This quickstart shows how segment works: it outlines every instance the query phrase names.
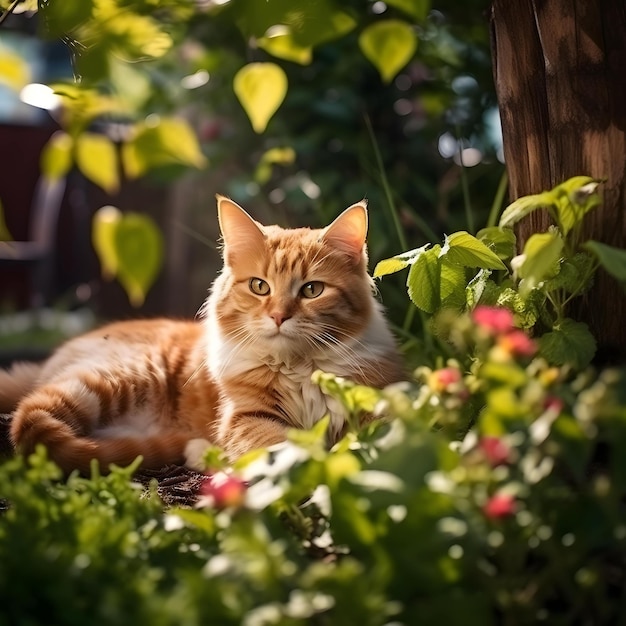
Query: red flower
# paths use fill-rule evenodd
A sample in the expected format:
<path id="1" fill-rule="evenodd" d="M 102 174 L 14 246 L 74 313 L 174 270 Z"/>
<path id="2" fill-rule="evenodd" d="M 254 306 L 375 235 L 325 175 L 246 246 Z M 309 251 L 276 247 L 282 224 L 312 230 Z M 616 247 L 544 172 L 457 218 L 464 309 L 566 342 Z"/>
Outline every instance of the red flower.
<path id="1" fill-rule="evenodd" d="M 429 385 L 433 391 L 440 392 L 446 391 L 450 386 L 461 382 L 462 378 L 462 375 L 459 369 L 454 367 L 448 367 L 435 370 L 430 374 L 428 381 Z"/>
<path id="2" fill-rule="evenodd" d="M 491 436 L 484 436 L 479 442 L 478 446 L 488 463 L 493 467 L 506 464 L 509 462 L 510 452 L 509 446 L 500 438 Z"/>
<path id="3" fill-rule="evenodd" d="M 549 396 L 545 398 L 543 405 L 545 410 L 549 410 L 555 413 L 560 414 L 564 407 L 564 403 L 562 399 L 558 397 L 554 396 Z"/>
<path id="4" fill-rule="evenodd" d="M 206 478 L 202 484 L 200 490 L 200 495 L 207 499 L 207 503 L 219 509 L 227 508 L 231 507 L 235 508 L 240 507 L 244 504 L 247 487 L 246 482 L 237 477 L 223 472 L 219 472 Z"/>
<path id="5" fill-rule="evenodd" d="M 484 514 L 489 518 L 493 520 L 499 520 L 513 515 L 515 511 L 515 499 L 512 495 L 504 493 L 499 493 L 492 496 L 483 507 Z"/>
<path id="6" fill-rule="evenodd" d="M 537 351 L 537 345 L 524 331 L 516 329 L 499 338 L 498 345 L 512 356 L 521 356 L 532 357 Z"/>
<path id="7" fill-rule="evenodd" d="M 505 308 L 499 307 L 479 306 L 472 312 L 472 318 L 476 324 L 486 329 L 493 334 L 499 334 L 508 332 L 513 330 L 513 315 L 511 311 Z"/>

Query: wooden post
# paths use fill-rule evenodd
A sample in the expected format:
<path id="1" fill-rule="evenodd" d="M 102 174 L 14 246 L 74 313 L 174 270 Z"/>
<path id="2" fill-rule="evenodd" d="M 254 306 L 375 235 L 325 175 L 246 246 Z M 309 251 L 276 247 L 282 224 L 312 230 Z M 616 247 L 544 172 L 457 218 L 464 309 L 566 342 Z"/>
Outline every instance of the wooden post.
<path id="1" fill-rule="evenodd" d="M 505 158 L 509 175 L 511 199 L 549 189 L 576 174 L 605 178 L 603 206 L 587 216 L 583 229 L 583 240 L 594 239 L 619 247 L 626 246 L 626 2 L 622 0 L 493 0 L 490 17 L 495 80 L 501 115 Z M 623 361 L 626 357 L 626 296 L 610 277 L 600 270 L 593 288 L 572 309 L 571 316 L 587 323 L 599 343 L 601 359 Z M 547 213 L 541 212 L 530 215 L 518 228 L 519 247 L 534 232 L 545 230 L 549 223 Z"/>

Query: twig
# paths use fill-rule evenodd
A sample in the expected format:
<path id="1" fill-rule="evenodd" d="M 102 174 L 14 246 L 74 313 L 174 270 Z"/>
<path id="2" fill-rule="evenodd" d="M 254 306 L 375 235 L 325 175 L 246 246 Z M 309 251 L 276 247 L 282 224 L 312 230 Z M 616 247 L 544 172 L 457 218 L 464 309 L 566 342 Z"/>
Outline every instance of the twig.
<path id="1" fill-rule="evenodd" d="M 13 1 L 10 5 L 0 17 L 0 25 L 2 25 L 4 21 L 8 18 L 9 15 L 11 15 L 16 7 L 23 0 L 13 0 Z"/>

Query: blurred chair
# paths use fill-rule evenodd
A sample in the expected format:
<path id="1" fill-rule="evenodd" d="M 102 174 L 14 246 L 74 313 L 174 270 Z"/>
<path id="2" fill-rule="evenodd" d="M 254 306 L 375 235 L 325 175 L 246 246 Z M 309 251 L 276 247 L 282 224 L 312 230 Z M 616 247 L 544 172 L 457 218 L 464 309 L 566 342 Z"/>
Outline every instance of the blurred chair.
<path id="1" fill-rule="evenodd" d="M 0 242 L 0 271 L 6 267 L 24 267 L 28 270 L 30 278 L 30 306 L 35 310 L 47 304 L 51 293 L 51 284 L 54 278 L 56 254 L 57 228 L 61 206 L 66 188 L 66 178 L 52 179 L 42 175 L 35 188 L 29 223 L 28 241 L 18 241 Z"/>

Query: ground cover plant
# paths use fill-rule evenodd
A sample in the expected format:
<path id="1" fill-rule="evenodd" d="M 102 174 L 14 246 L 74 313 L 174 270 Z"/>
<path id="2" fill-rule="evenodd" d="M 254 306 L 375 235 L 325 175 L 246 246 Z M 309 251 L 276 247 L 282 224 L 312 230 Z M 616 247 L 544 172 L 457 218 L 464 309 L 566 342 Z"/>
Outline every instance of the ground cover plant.
<path id="1" fill-rule="evenodd" d="M 198 474 L 193 505 L 161 502 L 156 481 L 147 486 L 133 479 L 133 466 L 102 476 L 94 466 L 91 479 L 71 476 L 66 482 L 42 449 L 28 459 L 9 458 L 0 465 L 0 483 L 6 506 L 0 516 L 0 623 L 103 624 L 412 624 L 616 624 L 623 617 L 626 600 L 626 537 L 624 489 L 626 478 L 626 377 L 623 371 L 587 369 L 588 358 L 563 356 L 548 338 L 564 319 L 546 306 L 546 299 L 556 300 L 554 282 L 572 260 L 563 252 L 569 245 L 562 221 L 549 236 L 565 238 L 558 259 L 551 253 L 540 264 L 529 253 L 510 275 L 478 292 L 472 272 L 510 267 L 510 236 L 503 233 L 507 254 L 491 230 L 489 239 L 453 234 L 436 251 L 437 267 L 427 270 L 431 278 L 441 272 L 429 326 L 433 343 L 440 347 L 429 366 L 419 366 L 406 382 L 378 391 L 318 371 L 315 381 L 349 408 L 353 427 L 330 451 L 325 446 L 325 420 L 309 432 L 293 431 L 285 445 L 250 454 L 229 467 L 218 449 L 206 452 L 206 474 Z M 543 204 L 564 196 L 560 215 L 569 215 L 579 205 L 593 209 L 597 182 L 581 177 L 542 197 Z M 463 273 L 465 302 L 455 298 L 444 306 L 447 265 L 456 260 Z M 412 284 L 419 257 L 414 253 L 395 260 L 411 267 L 408 280 L 410 298 L 418 305 L 424 301 Z M 535 202 L 528 199 L 511 204 L 500 221 L 506 223 Z M 367 412 L 384 417 L 361 429 L 356 426 Z M 549 314 L 529 323 L 529 302 Z M 559 282 L 566 300 L 575 288 Z M 519 272 L 529 262 L 534 271 Z M 534 327 L 534 338 L 522 327 Z"/>

